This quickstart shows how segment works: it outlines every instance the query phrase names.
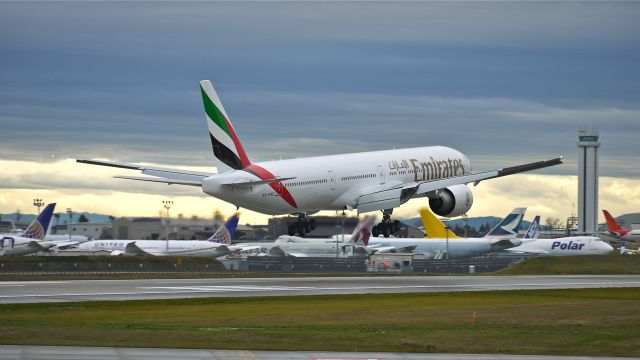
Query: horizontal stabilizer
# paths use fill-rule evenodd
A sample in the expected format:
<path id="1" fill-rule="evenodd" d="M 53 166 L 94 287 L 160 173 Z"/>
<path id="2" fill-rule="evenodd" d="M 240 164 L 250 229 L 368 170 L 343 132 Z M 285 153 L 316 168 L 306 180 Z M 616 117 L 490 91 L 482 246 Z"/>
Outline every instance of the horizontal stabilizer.
<path id="1" fill-rule="evenodd" d="M 114 176 L 114 178 L 132 180 L 152 182 L 163 183 L 170 185 L 174 184 L 179 185 L 202 186 L 201 180 L 182 180 L 163 178 L 140 177 L 132 176 Z"/>

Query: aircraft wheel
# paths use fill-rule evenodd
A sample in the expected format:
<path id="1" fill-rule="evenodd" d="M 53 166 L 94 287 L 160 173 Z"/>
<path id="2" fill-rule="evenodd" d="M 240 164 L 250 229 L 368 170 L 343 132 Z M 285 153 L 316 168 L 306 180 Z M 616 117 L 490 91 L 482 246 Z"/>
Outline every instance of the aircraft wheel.
<path id="1" fill-rule="evenodd" d="M 288 230 L 288 235 L 290 236 L 294 236 L 297 230 L 295 225 L 289 225 Z"/>
<path id="2" fill-rule="evenodd" d="M 372 235 L 373 237 L 377 237 L 381 234 L 380 233 L 378 226 L 373 226 L 372 229 Z"/>
<path id="3" fill-rule="evenodd" d="M 399 220 L 395 220 L 393 223 L 394 227 L 394 232 L 399 232 L 401 229 L 401 224 Z"/>
<path id="4" fill-rule="evenodd" d="M 384 224 L 383 227 L 383 236 L 386 238 L 390 237 L 391 233 L 391 224 Z"/>
<path id="5" fill-rule="evenodd" d="M 312 228 L 311 223 L 307 221 L 308 222 L 303 223 L 302 226 L 307 234 L 308 233 L 312 230 Z"/>
<path id="6" fill-rule="evenodd" d="M 314 219 L 310 219 L 309 221 L 311 228 L 311 230 L 315 230 L 317 226 L 316 220 Z"/>
<path id="7" fill-rule="evenodd" d="M 304 224 L 300 224 L 298 233 L 299 233 L 300 236 L 303 237 L 306 235 L 306 226 Z"/>

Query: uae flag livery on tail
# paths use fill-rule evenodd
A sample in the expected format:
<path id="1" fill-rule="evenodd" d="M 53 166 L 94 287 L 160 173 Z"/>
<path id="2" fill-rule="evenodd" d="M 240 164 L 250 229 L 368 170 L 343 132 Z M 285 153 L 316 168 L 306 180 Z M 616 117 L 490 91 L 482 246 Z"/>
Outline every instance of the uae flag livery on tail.
<path id="1" fill-rule="evenodd" d="M 240 170 L 246 168 L 251 164 L 240 142 L 224 108 L 210 81 L 209 80 L 200 81 L 200 85 L 209 132 L 214 154 L 217 161 L 217 168 L 220 173 L 232 170 Z"/>

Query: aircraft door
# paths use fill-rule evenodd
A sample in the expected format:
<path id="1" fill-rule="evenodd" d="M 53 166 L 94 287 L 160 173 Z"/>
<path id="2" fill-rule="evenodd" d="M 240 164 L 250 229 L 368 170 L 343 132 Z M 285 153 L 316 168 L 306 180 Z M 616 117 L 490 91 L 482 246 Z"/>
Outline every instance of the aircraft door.
<path id="1" fill-rule="evenodd" d="M 381 186 L 383 184 L 385 184 L 385 176 L 383 168 L 381 165 L 379 165 L 377 166 L 378 170 L 378 175 Z"/>
<path id="2" fill-rule="evenodd" d="M 336 185 L 335 176 L 333 171 L 328 171 L 329 183 L 331 191 L 336 189 Z"/>
<path id="3" fill-rule="evenodd" d="M 0 241 L 0 249 L 4 249 L 6 248 L 13 249 L 15 245 L 15 239 L 11 237 L 3 237 Z"/>

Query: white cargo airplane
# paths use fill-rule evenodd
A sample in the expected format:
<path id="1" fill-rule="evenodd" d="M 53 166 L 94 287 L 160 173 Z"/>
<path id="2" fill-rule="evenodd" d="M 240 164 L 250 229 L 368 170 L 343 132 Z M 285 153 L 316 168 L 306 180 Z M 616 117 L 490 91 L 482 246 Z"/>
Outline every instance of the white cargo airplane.
<path id="1" fill-rule="evenodd" d="M 548 239 L 536 239 L 527 241 L 523 241 L 521 245 L 516 247 L 505 249 L 510 252 L 542 255 L 559 256 L 592 255 L 604 255 L 613 251 L 613 247 L 595 236 L 577 236 L 575 237 L 567 237 Z"/>
<path id="2" fill-rule="evenodd" d="M 218 257 L 230 254 L 230 253 L 237 249 L 231 249 L 231 240 L 236 230 L 239 219 L 237 214 L 229 218 L 226 223 L 222 226 L 207 240 L 119 240 L 93 240 L 81 244 L 74 251 L 88 251 L 92 252 L 107 251 L 113 256 L 124 255 L 182 256 L 189 257 Z"/>
<path id="3" fill-rule="evenodd" d="M 315 227 L 315 222 L 305 216 L 323 210 L 348 210 L 357 209 L 359 214 L 379 210 L 383 211 L 383 220 L 376 228 L 387 238 L 396 227 L 391 218 L 392 211 L 412 198 L 427 197 L 431 209 L 440 216 L 455 217 L 470 211 L 473 201 L 473 195 L 467 184 L 472 183 L 476 185 L 481 181 L 561 164 L 562 157 L 494 170 L 474 173 L 469 158 L 457 150 L 441 146 L 424 147 L 334 155 L 252 163 L 247 155 L 211 82 L 205 79 L 200 84 L 208 128 L 218 173 L 201 172 L 113 162 L 97 160 L 77 159 L 79 163 L 108 166 L 141 171 L 147 177 L 131 176 L 117 176 L 117 178 L 201 187 L 205 193 L 235 205 L 268 215 L 298 214 L 298 222 L 290 226 L 289 233 L 303 235 Z"/>

